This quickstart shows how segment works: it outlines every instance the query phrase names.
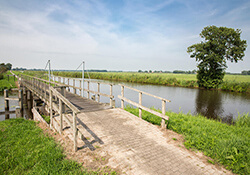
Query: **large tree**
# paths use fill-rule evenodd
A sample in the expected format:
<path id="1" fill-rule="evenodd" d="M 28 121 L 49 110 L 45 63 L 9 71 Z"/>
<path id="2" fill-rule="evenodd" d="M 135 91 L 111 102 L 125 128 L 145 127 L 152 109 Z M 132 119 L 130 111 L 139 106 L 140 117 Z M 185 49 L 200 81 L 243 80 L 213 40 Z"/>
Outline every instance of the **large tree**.
<path id="1" fill-rule="evenodd" d="M 225 74 L 225 70 L 227 67 L 227 63 L 226 65 L 227 60 L 231 61 L 236 63 L 244 57 L 244 52 L 247 46 L 246 40 L 241 40 L 240 36 L 241 34 L 241 30 L 236 28 L 236 30 L 232 28 L 211 26 L 207 26 L 201 31 L 200 35 L 204 40 L 197 44 L 191 45 L 193 46 L 188 47 L 187 51 L 190 55 L 191 58 L 195 58 L 198 63 L 197 79 L 198 81 L 199 87 L 204 87 L 208 89 L 213 88 L 217 88 L 220 83 L 222 83 Z"/>

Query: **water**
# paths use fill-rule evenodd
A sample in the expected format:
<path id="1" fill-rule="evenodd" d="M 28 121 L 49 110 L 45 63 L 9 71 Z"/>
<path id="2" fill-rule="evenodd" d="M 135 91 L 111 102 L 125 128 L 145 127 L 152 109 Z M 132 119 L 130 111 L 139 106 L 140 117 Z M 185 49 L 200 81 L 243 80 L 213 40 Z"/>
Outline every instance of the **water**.
<path id="1" fill-rule="evenodd" d="M 32 117 L 33 116 L 31 110 L 32 107 L 30 101 L 24 101 L 23 106 L 24 104 L 24 109 L 22 113 L 23 117 L 27 119 Z M 16 107 L 16 106 L 20 105 L 18 103 L 18 101 L 14 100 L 10 100 L 9 103 L 9 111 L 15 111 Z M 0 112 L 4 112 L 5 110 L 4 98 L 3 94 L 0 94 Z M 9 91 L 9 97 L 18 98 L 18 93 L 12 92 L 11 94 Z M 9 118 L 16 118 L 16 116 L 14 112 L 13 114 L 9 114 Z M 0 121 L 6 120 L 5 119 L 5 115 L 0 115 Z"/>
<path id="2" fill-rule="evenodd" d="M 123 84 L 157 96 L 170 100 L 172 101 L 166 104 L 166 110 L 172 111 L 177 113 L 180 112 L 187 113 L 196 114 L 200 113 L 208 118 L 216 119 L 220 119 L 224 122 L 230 123 L 237 118 L 238 114 L 248 113 L 250 108 L 250 94 L 244 94 L 234 93 L 219 91 L 213 91 L 197 89 L 186 88 L 178 87 L 173 87 L 154 85 L 149 85 L 129 83 L 121 83 Z M 161 108 L 161 100 L 156 99 L 142 94 L 142 105 L 148 107 Z M 115 82 L 100 80 L 92 80 L 96 81 L 114 84 L 113 89 L 113 93 L 115 101 L 116 107 L 121 107 L 121 101 L 118 97 L 121 93 L 121 88 L 118 84 L 120 83 Z M 139 103 L 139 93 L 125 88 L 124 94 L 126 98 Z M 100 90 L 102 94 L 103 93 L 110 94 L 110 86 L 105 84 L 101 84 Z M 4 111 L 4 100 L 3 95 L 0 95 L 0 111 Z M 96 91 L 97 91 L 97 83 L 90 83 L 90 89 Z M 18 105 L 16 101 L 11 101 L 10 104 L 11 110 L 15 110 L 15 106 Z M 100 100 L 104 103 L 109 103 L 109 98 L 101 96 Z M 4 119 L 4 115 L 0 116 L 0 121 Z M 76 81 L 76 86 L 80 87 L 79 86 L 79 81 Z M 87 82 L 84 83 L 85 89 L 87 88 Z M 72 85 L 74 81 L 70 80 L 70 84 Z M 85 91 L 84 96 L 87 97 L 87 93 Z M 10 117 L 16 117 L 12 113 Z M 71 87 L 71 93 L 73 90 Z M 76 93 L 79 93 L 78 89 Z M 55 80 L 58 81 L 57 77 Z"/>
<path id="3" fill-rule="evenodd" d="M 132 83 L 120 83 L 157 96 L 171 100 L 172 101 L 166 104 L 166 109 L 177 113 L 179 112 L 195 114 L 202 114 L 208 118 L 215 119 L 219 119 L 225 122 L 230 123 L 237 118 L 238 114 L 245 114 L 249 112 L 250 106 L 250 94 L 225 92 L 223 91 L 212 91 L 208 90 L 187 88 L 177 87 L 172 87 L 156 85 L 148 85 Z M 142 105 L 148 107 L 161 108 L 161 100 L 156 99 L 142 94 Z M 114 83 L 113 90 L 113 94 L 115 97 L 116 107 L 121 107 L 121 102 L 118 97 L 121 93 L 121 87 L 118 85 L 119 83 L 115 82 L 100 80 L 92 80 L 96 81 L 108 83 Z M 139 93 L 125 88 L 124 96 L 132 101 L 139 102 Z M 109 95 L 110 89 L 109 85 L 101 84 L 101 92 Z M 90 83 L 90 89 L 97 91 L 97 83 Z M 109 98 L 101 96 L 101 102 L 105 103 L 109 103 Z M 76 86 L 79 86 L 79 81 L 76 81 Z M 85 83 L 85 90 L 87 87 L 87 83 Z M 73 84 L 72 80 L 70 80 L 70 84 Z M 86 91 L 84 96 L 87 96 Z M 72 88 L 70 92 L 73 92 Z"/>

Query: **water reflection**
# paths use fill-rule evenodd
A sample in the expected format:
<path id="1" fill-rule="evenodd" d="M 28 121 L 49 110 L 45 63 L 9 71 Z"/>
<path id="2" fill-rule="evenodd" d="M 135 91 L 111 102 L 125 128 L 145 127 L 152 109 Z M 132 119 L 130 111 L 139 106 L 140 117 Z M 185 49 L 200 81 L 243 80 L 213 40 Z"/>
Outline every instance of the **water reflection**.
<path id="1" fill-rule="evenodd" d="M 221 93 L 217 91 L 213 91 L 203 90 L 199 89 L 197 93 L 196 100 L 196 112 L 197 114 L 201 114 L 204 116 L 206 116 L 213 119 L 218 119 L 218 117 L 222 115 L 224 111 L 222 105 L 222 100 Z"/>

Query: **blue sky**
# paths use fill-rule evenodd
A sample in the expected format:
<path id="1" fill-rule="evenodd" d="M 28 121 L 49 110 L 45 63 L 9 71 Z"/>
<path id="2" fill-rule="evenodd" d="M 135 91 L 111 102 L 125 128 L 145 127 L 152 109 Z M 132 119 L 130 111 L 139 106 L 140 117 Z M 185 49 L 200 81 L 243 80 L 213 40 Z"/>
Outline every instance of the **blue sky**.
<path id="1" fill-rule="evenodd" d="M 9 62 L 13 64 L 13 67 L 44 68 L 47 62 L 50 58 L 53 69 L 76 69 L 83 60 L 86 62 L 86 69 L 99 69 L 132 71 L 143 70 L 192 70 L 196 68 L 196 64 L 195 60 L 190 58 L 186 51 L 188 46 L 197 43 L 201 41 L 199 34 L 203 28 L 209 25 L 224 26 L 242 30 L 242 39 L 250 41 L 250 0 L 123 0 L 52 0 L 0 0 L 0 62 Z M 234 72 L 239 72 L 250 69 L 250 53 L 248 48 L 245 54 L 244 61 L 236 64 L 228 63 L 228 67 L 227 71 Z"/>

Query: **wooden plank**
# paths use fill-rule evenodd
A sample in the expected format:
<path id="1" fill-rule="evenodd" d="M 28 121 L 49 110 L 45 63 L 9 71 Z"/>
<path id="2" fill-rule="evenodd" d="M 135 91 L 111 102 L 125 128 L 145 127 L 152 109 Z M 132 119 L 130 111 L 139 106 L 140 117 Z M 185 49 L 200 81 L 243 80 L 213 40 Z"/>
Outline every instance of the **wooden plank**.
<path id="1" fill-rule="evenodd" d="M 19 99 L 17 98 L 12 97 L 8 97 L 4 99 L 7 100 L 12 100 L 19 101 Z"/>
<path id="2" fill-rule="evenodd" d="M 118 98 L 120 98 L 120 99 L 125 101 L 133 105 L 134 106 L 135 106 L 142 109 L 143 110 L 147 111 L 166 120 L 169 120 L 169 117 L 158 112 L 148 108 L 141 105 L 126 98 L 119 95 L 118 94 Z"/>
<path id="3" fill-rule="evenodd" d="M 167 102 L 172 102 L 169 100 L 165 99 L 161 97 L 156 96 L 152 94 L 139 90 L 131 87 L 120 84 L 119 85 L 127 88 L 138 92 L 140 93 L 140 92 L 146 95 L 151 96 L 158 99 L 163 100 Z"/>

